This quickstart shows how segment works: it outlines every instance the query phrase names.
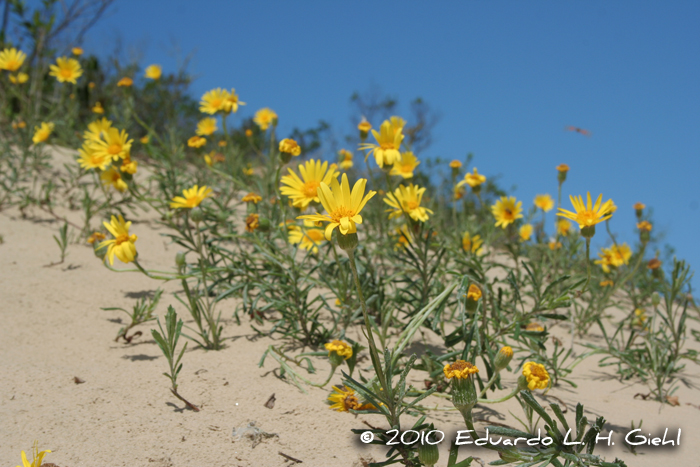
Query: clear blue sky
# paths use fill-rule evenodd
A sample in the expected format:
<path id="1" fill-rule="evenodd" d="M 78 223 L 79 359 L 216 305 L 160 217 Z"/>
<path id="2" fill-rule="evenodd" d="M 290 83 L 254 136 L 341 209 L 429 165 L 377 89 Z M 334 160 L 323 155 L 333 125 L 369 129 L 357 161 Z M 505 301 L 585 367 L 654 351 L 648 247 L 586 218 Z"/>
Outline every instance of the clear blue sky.
<path id="1" fill-rule="evenodd" d="M 565 162 L 572 168 L 563 194 L 602 193 L 619 205 L 611 226 L 629 243 L 636 239 L 632 205 L 639 200 L 654 210 L 655 231 L 666 231 L 666 241 L 696 268 L 700 267 L 700 190 L 700 2 L 595 1 L 583 2 L 438 2 L 428 9 L 426 1 L 370 2 L 286 1 L 218 2 L 120 0 L 84 41 L 86 50 L 100 55 L 112 50 L 115 35 L 144 54 L 142 64 L 161 63 L 167 73 L 178 68 L 172 45 L 177 44 L 184 53 L 197 49 L 190 70 L 198 77 L 192 88 L 196 97 L 214 87 L 235 87 L 244 102 L 243 117 L 266 105 L 278 112 L 282 134 L 294 127 L 309 127 L 324 118 L 340 133 L 349 132 L 349 95 L 375 84 L 405 103 L 420 95 L 443 116 L 435 131 L 435 142 L 425 155 L 457 159 L 472 151 L 479 171 L 489 176 L 501 175 L 502 187 L 518 186 L 514 193 L 529 208 L 536 193 L 556 193 L 556 165 Z M 568 124 L 591 130 L 591 139 L 563 130 Z"/>

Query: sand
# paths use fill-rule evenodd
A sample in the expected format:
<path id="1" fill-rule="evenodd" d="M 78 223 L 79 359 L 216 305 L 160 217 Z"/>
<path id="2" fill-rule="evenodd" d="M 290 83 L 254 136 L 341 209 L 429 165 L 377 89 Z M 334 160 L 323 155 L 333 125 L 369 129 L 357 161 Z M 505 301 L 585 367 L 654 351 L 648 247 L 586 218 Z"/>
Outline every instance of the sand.
<path id="1" fill-rule="evenodd" d="M 47 214 L 35 209 L 24 220 L 18 211 L 11 209 L 0 212 L 0 300 L 0 466 L 20 464 L 20 450 L 30 451 L 33 440 L 38 438 L 40 448 L 53 450 L 45 460 L 61 467 L 140 466 L 272 466 L 295 465 L 294 458 L 310 466 L 360 466 L 369 459 L 383 460 L 386 448 L 362 444 L 351 428 L 386 427 L 382 417 L 333 412 L 324 402 L 330 390 L 307 387 L 306 395 L 277 376 L 273 359 L 260 369 L 257 364 L 266 348 L 281 342 L 257 335 L 245 321 L 239 327 L 232 318 L 234 302 L 224 304 L 226 349 L 216 352 L 189 346 L 180 377 L 180 393 L 203 409 L 199 412 L 189 410 L 169 393 L 169 380 L 162 375 L 168 366 L 149 331 L 154 322 L 136 328 L 144 333 L 129 344 L 114 341 L 123 313 L 101 310 L 101 306 L 130 308 L 138 298 L 152 293 L 163 284 L 137 273 L 114 273 L 103 267 L 88 245 L 72 244 L 64 264 L 46 267 L 59 259 L 59 251 L 52 237 L 60 224 Z M 660 462 L 684 466 L 700 465 L 694 446 L 700 441 L 700 399 L 698 366 L 687 364 L 683 382 L 676 394 L 681 404 L 675 408 L 634 397 L 649 390 L 637 380 L 620 382 L 610 368 L 599 368 L 596 356 L 583 361 L 570 377 L 579 387 L 557 386 L 548 393 L 567 404 L 569 421 L 576 402 L 584 403 L 588 417 L 605 416 L 616 445 L 596 451 L 609 460 L 620 457 L 630 466 L 657 466 Z M 137 245 L 143 266 L 156 269 L 171 268 L 177 248 L 159 234 L 165 232 L 151 220 L 135 221 L 131 230 L 139 235 Z M 672 440 L 682 428 L 681 446 L 671 447 L 640 446 L 635 456 L 621 445 L 631 423 L 642 420 L 644 434 L 662 435 L 666 427 Z M 509 412 L 522 413 L 513 399 L 502 405 L 477 407 L 474 417 L 521 428 Z M 462 427 L 455 412 L 434 412 L 430 419 L 450 437 Z M 260 438 L 257 444 L 247 438 L 235 439 L 231 432 L 252 422 L 272 436 Z M 184 319 L 186 311 L 173 297 L 177 284 L 167 284 L 157 312 L 162 320 L 168 305 L 173 305 Z M 491 451 L 464 446 L 460 459 L 469 453 L 487 462 L 497 459 Z M 327 375 L 327 365 L 319 359 L 319 373 L 310 377 L 320 381 Z M 276 400 L 272 410 L 264 405 L 273 393 Z M 433 404 L 449 408 L 441 399 L 428 399 Z M 687 345 L 698 350 L 699 344 L 690 337 Z M 438 465 L 446 465 L 446 451 Z M 340 384 L 339 373 L 331 383 Z"/>

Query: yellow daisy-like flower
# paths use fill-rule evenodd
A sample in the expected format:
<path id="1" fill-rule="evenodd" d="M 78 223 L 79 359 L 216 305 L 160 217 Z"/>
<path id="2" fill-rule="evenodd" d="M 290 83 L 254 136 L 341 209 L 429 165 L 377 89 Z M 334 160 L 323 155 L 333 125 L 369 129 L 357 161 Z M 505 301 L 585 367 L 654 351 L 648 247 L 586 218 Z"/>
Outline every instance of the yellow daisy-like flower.
<path id="1" fill-rule="evenodd" d="M 6 70 L 12 72 L 16 71 L 21 67 L 24 62 L 26 58 L 26 54 L 20 50 L 18 50 L 15 48 L 7 48 L 0 52 L 0 70 Z"/>
<path id="2" fill-rule="evenodd" d="M 453 169 L 458 169 L 462 167 L 462 162 L 458 160 L 453 160 L 449 163 L 449 167 Z"/>
<path id="3" fill-rule="evenodd" d="M 131 87 L 133 84 L 133 79 L 129 77 L 123 77 L 118 81 L 117 86 L 120 87 Z"/>
<path id="4" fill-rule="evenodd" d="M 107 246 L 108 248 L 105 260 L 109 259 L 110 265 L 113 265 L 115 256 L 124 263 L 129 263 L 134 261 L 137 253 L 135 245 L 137 238 L 136 234 L 129 235 L 129 229 L 131 225 L 131 221 L 125 222 L 123 217 L 119 214 L 118 218 L 112 215 L 110 223 L 103 222 L 104 227 L 113 235 L 114 239 L 106 240 L 99 244 L 98 250 Z"/>
<path id="5" fill-rule="evenodd" d="M 422 198 L 426 188 L 411 184 L 407 187 L 401 184 L 393 193 L 389 193 L 384 199 L 384 202 L 392 208 L 386 211 L 390 213 L 389 218 L 392 219 L 401 216 L 405 211 L 413 220 L 423 222 L 428 220 L 433 211 L 427 208 L 421 206 Z"/>
<path id="6" fill-rule="evenodd" d="M 577 223 L 581 229 L 594 226 L 599 223 L 608 219 L 612 216 L 611 208 L 612 200 L 601 203 L 602 199 L 601 193 L 593 206 L 590 193 L 587 193 L 587 202 L 585 205 L 581 196 L 569 196 L 576 213 L 559 208 L 560 212 L 556 215 L 570 219 Z"/>
<path id="7" fill-rule="evenodd" d="M 254 170 L 250 164 L 246 164 L 248 165 L 244 168 L 242 170 L 245 176 L 250 176 L 254 175 Z"/>
<path id="8" fill-rule="evenodd" d="M 28 81 L 29 77 L 28 73 L 21 72 L 16 74 L 10 74 L 9 79 L 13 84 L 22 84 Z"/>
<path id="9" fill-rule="evenodd" d="M 496 219 L 496 223 L 495 226 L 505 228 L 516 220 L 523 217 L 522 212 L 521 201 L 516 202 L 515 197 L 508 197 L 502 196 L 491 208 L 493 214 Z"/>
<path id="10" fill-rule="evenodd" d="M 394 131 L 394 128 L 389 121 L 384 121 L 380 128 L 380 133 L 372 129 L 372 133 L 378 144 L 365 143 L 360 146 L 360 150 L 369 150 L 367 157 L 373 154 L 377 165 L 382 168 L 386 165 L 392 165 L 396 162 L 401 160 L 400 147 L 404 137 L 401 130 Z"/>
<path id="11" fill-rule="evenodd" d="M 345 149 L 338 150 L 339 160 L 339 164 L 342 170 L 347 170 L 353 167 L 353 154 L 349 151 Z"/>
<path id="12" fill-rule="evenodd" d="M 402 153 L 400 160 L 395 162 L 389 175 L 401 176 L 405 179 L 413 178 L 413 173 L 416 168 L 420 163 L 417 159 L 413 152 L 409 151 Z"/>
<path id="13" fill-rule="evenodd" d="M 123 172 L 133 175 L 137 172 L 138 161 L 132 161 L 128 155 L 123 160 L 120 169 Z"/>
<path id="14" fill-rule="evenodd" d="M 272 110 L 268 108 L 262 108 L 255 113 L 253 120 L 259 127 L 263 131 L 267 130 L 271 125 L 273 125 L 278 118 L 277 114 Z"/>
<path id="15" fill-rule="evenodd" d="M 325 240 L 323 229 L 313 228 L 307 228 L 316 225 L 312 222 L 306 221 L 304 223 L 305 228 L 303 229 L 297 226 L 290 226 L 288 236 L 289 242 L 292 244 L 300 244 L 300 247 L 308 251 L 312 251 L 314 253 L 318 253 L 318 246 L 322 244 Z"/>
<path id="16" fill-rule="evenodd" d="M 114 160 L 126 158 L 130 153 L 133 140 L 128 138 L 128 135 L 125 130 L 121 130 L 121 132 L 116 128 L 109 128 L 102 132 L 102 139 L 93 140 L 92 143 L 94 151 L 98 154 L 103 155 L 108 155 L 114 159 Z"/>
<path id="17" fill-rule="evenodd" d="M 640 231 L 644 231 L 649 232 L 652 230 L 652 225 L 650 222 L 646 221 L 642 221 L 642 222 L 637 223 L 637 227 Z"/>
<path id="18" fill-rule="evenodd" d="M 549 374 L 543 365 L 533 362 L 527 362 L 523 367 L 523 375 L 525 376 L 529 390 L 540 389 L 545 389 L 548 387 L 550 380 Z"/>
<path id="19" fill-rule="evenodd" d="M 187 143 L 189 147 L 198 148 L 203 147 L 206 143 L 206 138 L 199 136 L 195 135 L 188 139 Z"/>
<path id="20" fill-rule="evenodd" d="M 148 66 L 145 70 L 145 77 L 149 79 L 156 80 L 160 79 L 160 78 L 162 74 L 162 69 L 161 65 L 153 64 Z"/>
<path id="21" fill-rule="evenodd" d="M 333 340 L 332 342 L 324 344 L 325 349 L 329 351 L 329 356 L 334 352 L 346 360 L 353 356 L 353 352 L 351 346 L 345 342 L 338 340 Z"/>
<path id="22" fill-rule="evenodd" d="M 317 192 L 321 202 L 327 213 L 323 215 L 318 214 L 302 216 L 298 218 L 331 223 L 325 228 L 325 236 L 327 240 L 331 240 L 333 230 L 338 227 L 341 234 L 345 235 L 357 232 L 356 224 L 362 224 L 361 210 L 365 205 L 377 192 L 371 190 L 365 196 L 366 179 L 360 179 L 356 182 L 351 191 L 346 173 L 342 175 L 342 180 L 340 184 L 334 177 L 329 185 L 322 181 Z"/>
<path id="23" fill-rule="evenodd" d="M 364 118 L 363 116 L 361 121 L 358 125 L 358 130 L 362 133 L 366 135 L 372 129 L 372 125 L 367 121 L 365 117 Z"/>
<path id="24" fill-rule="evenodd" d="M 105 118 L 103 118 L 88 124 L 88 128 L 85 132 L 83 138 L 88 141 L 97 141 L 101 139 L 105 136 L 107 132 L 112 126 L 112 122 Z"/>
<path id="25" fill-rule="evenodd" d="M 87 239 L 87 243 L 92 244 L 93 244 L 97 241 L 101 241 L 105 239 L 106 237 L 103 233 L 99 232 L 95 232 Z"/>
<path id="26" fill-rule="evenodd" d="M 104 153 L 96 154 L 92 145 L 87 140 L 79 150 L 80 157 L 77 160 L 81 168 L 88 169 L 95 169 L 104 170 L 108 167 L 112 160 L 112 157 Z"/>
<path id="27" fill-rule="evenodd" d="M 533 226 L 530 224 L 525 224 L 520 227 L 519 231 L 519 235 L 521 242 L 525 242 L 529 240 L 531 238 L 533 231 Z"/>
<path id="28" fill-rule="evenodd" d="M 221 88 L 216 88 L 205 93 L 202 97 L 200 103 L 200 111 L 212 115 L 220 111 L 225 111 L 228 105 L 226 100 L 230 97 L 228 91 Z"/>
<path id="29" fill-rule="evenodd" d="M 54 123 L 48 122 L 42 122 L 40 126 L 35 128 L 35 132 L 32 139 L 33 143 L 36 144 L 44 142 L 48 139 L 52 132 L 54 128 Z"/>
<path id="30" fill-rule="evenodd" d="M 299 156 L 301 153 L 301 148 L 299 144 L 293 139 L 289 138 L 285 138 L 280 141 L 279 146 L 279 150 L 281 153 L 285 153 L 289 154 L 293 156 Z"/>
<path id="31" fill-rule="evenodd" d="M 250 233 L 253 233 L 260 226 L 259 221 L 259 214 L 255 213 L 251 214 L 247 217 L 245 222 L 246 226 L 246 231 Z"/>
<path id="32" fill-rule="evenodd" d="M 321 200 L 317 191 L 322 182 L 328 185 L 333 181 L 337 179 L 339 173 L 335 164 L 328 167 L 328 162 L 323 162 L 312 159 L 298 166 L 298 168 L 301 178 L 290 168 L 288 168 L 289 175 L 281 176 L 281 182 L 280 193 L 290 198 L 294 206 L 305 210 L 311 202 L 320 202 Z"/>
<path id="33" fill-rule="evenodd" d="M 95 104 L 91 109 L 93 113 L 100 114 L 104 114 L 105 111 L 101 103 L 99 101 L 95 103 Z"/>
<path id="34" fill-rule="evenodd" d="M 479 174 L 475 166 L 472 173 L 467 172 L 465 175 L 464 180 L 460 181 L 456 186 L 460 187 L 466 184 L 470 186 L 473 189 L 478 187 L 486 182 L 487 178 L 483 175 Z"/>
<path id="35" fill-rule="evenodd" d="M 84 52 L 82 48 L 80 47 L 75 47 L 70 51 L 74 54 L 73 55 L 79 56 L 83 54 Z"/>
<path id="36" fill-rule="evenodd" d="M 262 200 L 262 197 L 253 192 L 251 192 L 242 198 L 242 201 L 248 203 L 252 202 L 255 204 Z"/>
<path id="37" fill-rule="evenodd" d="M 638 202 L 633 205 L 633 209 L 637 211 L 641 211 L 645 209 L 646 208 L 645 204 L 641 203 L 642 202 Z"/>
<path id="38" fill-rule="evenodd" d="M 443 369 L 445 377 L 449 379 L 453 378 L 460 379 L 468 379 L 471 375 L 479 372 L 478 368 L 474 365 L 469 362 L 462 360 L 458 360 L 451 364 L 446 364 Z"/>
<path id="39" fill-rule="evenodd" d="M 193 208 L 199 206 L 203 200 L 211 196 L 212 189 L 206 186 L 199 187 L 198 185 L 194 185 L 193 187 L 183 190 L 183 197 L 179 196 L 173 197 L 170 207 L 174 209 L 179 208 Z"/>
<path id="40" fill-rule="evenodd" d="M 534 199 L 534 204 L 545 212 L 549 212 L 554 206 L 554 201 L 552 197 L 548 194 L 537 195 Z"/>
<path id="41" fill-rule="evenodd" d="M 51 450 L 46 450 L 39 452 L 38 447 L 38 441 L 35 441 L 33 447 L 33 459 L 31 463 L 28 460 L 24 451 L 21 451 L 22 465 L 16 467 L 41 467 L 44 458 L 46 454 L 51 453 Z"/>
<path id="42" fill-rule="evenodd" d="M 78 79 L 83 73 L 80 63 L 75 58 L 58 57 L 56 65 L 50 65 L 50 75 L 55 77 L 58 82 L 69 82 L 76 85 Z"/>
<path id="43" fill-rule="evenodd" d="M 615 283 L 611 280 L 604 280 L 599 283 L 599 285 L 602 287 L 612 287 L 614 284 Z"/>
<path id="44" fill-rule="evenodd" d="M 478 301 L 482 296 L 482 292 L 480 288 L 474 284 L 470 284 L 466 295 L 467 299 L 473 300 L 474 301 Z"/>
<path id="45" fill-rule="evenodd" d="M 565 173 L 569 171 L 570 169 L 568 165 L 563 163 L 555 167 L 557 168 L 555 169 L 561 173 Z"/>
<path id="46" fill-rule="evenodd" d="M 618 245 L 614 245 L 607 249 L 603 249 L 598 255 L 601 259 L 593 261 L 596 264 L 600 264 L 604 272 L 610 272 L 610 268 L 613 267 L 617 268 L 623 265 L 627 265 L 632 255 L 632 249 L 625 243 Z"/>
<path id="47" fill-rule="evenodd" d="M 464 251 L 479 255 L 483 254 L 483 249 L 482 247 L 483 241 L 479 235 L 470 236 L 472 235 L 468 232 L 465 232 L 462 238 L 462 246 Z"/>
<path id="48" fill-rule="evenodd" d="M 556 227 L 557 233 L 558 234 L 565 237 L 568 236 L 571 227 L 571 223 L 565 219 L 558 219 L 556 223 Z"/>
<path id="49" fill-rule="evenodd" d="M 122 193 L 128 189 L 128 186 L 117 169 L 111 166 L 108 170 L 104 171 L 99 175 L 103 185 L 110 185 L 120 192 Z"/>
<path id="50" fill-rule="evenodd" d="M 196 130 L 196 134 L 200 136 L 208 136 L 214 133 L 217 129 L 217 123 L 216 119 L 212 118 L 204 118 L 198 122 Z"/>
<path id="51" fill-rule="evenodd" d="M 392 116 L 389 120 L 391 126 L 394 133 L 401 132 L 405 126 L 406 125 L 406 121 L 402 118 L 398 116 Z"/>
<path id="52" fill-rule="evenodd" d="M 329 396 L 327 400 L 333 403 L 330 408 L 336 411 L 343 412 L 347 412 L 350 410 L 363 410 L 376 409 L 372 404 L 360 404 L 358 399 L 353 390 L 344 386 L 333 386 L 334 393 Z"/>
<path id="53" fill-rule="evenodd" d="M 150 136 L 148 135 L 144 135 L 146 136 L 141 137 L 139 141 L 140 141 L 141 144 L 148 144 L 150 141 Z"/>
<path id="54" fill-rule="evenodd" d="M 246 105 L 246 103 L 239 100 L 239 96 L 235 93 L 235 89 L 232 88 L 230 92 L 228 92 L 225 100 L 224 107 L 224 111 L 228 113 L 232 112 L 236 113 L 240 105 Z"/>

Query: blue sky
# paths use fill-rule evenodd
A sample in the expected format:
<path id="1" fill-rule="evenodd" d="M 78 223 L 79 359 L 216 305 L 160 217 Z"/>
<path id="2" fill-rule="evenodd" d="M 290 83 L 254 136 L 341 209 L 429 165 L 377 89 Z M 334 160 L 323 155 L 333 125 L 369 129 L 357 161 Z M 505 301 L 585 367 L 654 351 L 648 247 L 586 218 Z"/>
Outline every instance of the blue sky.
<path id="1" fill-rule="evenodd" d="M 453 159 L 473 151 L 478 171 L 488 176 L 501 175 L 500 182 L 529 207 L 536 193 L 556 193 L 556 165 L 563 162 L 572 167 L 563 194 L 603 193 L 620 207 L 612 222 L 613 230 L 630 243 L 636 238 L 633 204 L 639 200 L 654 210 L 655 230 L 667 232 L 666 241 L 696 268 L 700 265 L 700 194 L 697 187 L 700 164 L 700 2 L 602 2 L 441 2 L 428 9 L 425 2 L 341 2 L 301 1 L 216 2 L 120 0 L 89 35 L 84 44 L 87 51 L 103 55 L 113 50 L 114 37 L 121 36 L 127 49 L 137 49 L 143 64 L 160 63 L 166 72 L 175 70 L 180 62 L 173 53 L 175 43 L 184 54 L 197 50 L 189 70 L 199 77 L 191 87 L 196 98 L 213 87 L 234 87 L 248 105 L 240 112 L 247 117 L 260 107 L 272 107 L 279 115 L 282 135 L 295 127 L 311 127 L 324 118 L 340 133 L 351 131 L 349 95 L 375 85 L 405 103 L 421 95 L 442 117 L 434 132 L 435 142 L 424 155 Z M 591 130 L 591 138 L 563 130 L 568 124 Z"/>

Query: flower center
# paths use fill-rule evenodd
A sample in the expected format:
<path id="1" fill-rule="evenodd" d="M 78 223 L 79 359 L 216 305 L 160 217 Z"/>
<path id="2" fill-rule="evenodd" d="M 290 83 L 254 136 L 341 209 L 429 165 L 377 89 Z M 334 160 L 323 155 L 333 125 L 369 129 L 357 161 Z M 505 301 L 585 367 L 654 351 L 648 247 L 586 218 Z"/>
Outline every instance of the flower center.
<path id="1" fill-rule="evenodd" d="M 6 64 L 6 69 L 14 71 L 15 70 L 20 66 L 18 61 L 14 60 L 9 60 Z"/>
<path id="2" fill-rule="evenodd" d="M 354 216 L 355 212 L 343 206 L 340 206 L 334 211 L 329 215 L 334 223 L 340 223 L 341 218 L 350 218 Z"/>
<path id="3" fill-rule="evenodd" d="M 396 149 L 394 144 L 392 142 L 388 143 L 382 143 L 379 147 L 383 150 L 391 150 Z"/>
<path id="4" fill-rule="evenodd" d="M 111 144 L 107 149 L 107 152 L 111 155 L 116 155 L 120 153 L 123 147 L 119 144 L 113 143 L 115 144 Z"/>
<path id="5" fill-rule="evenodd" d="M 577 213 L 577 219 L 579 224 L 588 225 L 594 225 L 599 216 L 596 212 L 587 210 Z"/>
<path id="6" fill-rule="evenodd" d="M 406 204 L 409 211 L 412 211 L 418 208 L 419 207 L 419 203 L 415 201 L 408 201 L 407 204 Z"/>
<path id="7" fill-rule="evenodd" d="M 115 238 L 115 244 L 118 246 L 123 243 L 129 241 L 129 236 L 126 234 L 122 234 Z"/>
<path id="8" fill-rule="evenodd" d="M 213 108 L 218 108 L 220 107 L 222 103 L 222 99 L 218 98 L 214 99 L 212 99 L 210 103 Z"/>
<path id="9" fill-rule="evenodd" d="M 62 77 L 66 78 L 70 78 L 73 76 L 73 72 L 71 69 L 63 68 L 65 69 L 61 69 L 60 74 L 61 72 Z"/>
<path id="10" fill-rule="evenodd" d="M 509 219 L 513 219 L 513 214 L 512 210 L 508 209 L 505 209 L 504 212 L 504 218 Z"/>
<path id="11" fill-rule="evenodd" d="M 309 198 L 313 198 L 317 197 L 317 189 L 321 183 L 315 180 L 310 180 L 304 184 L 301 190 L 305 197 Z"/>
<path id="12" fill-rule="evenodd" d="M 358 400 L 356 396 L 352 395 L 347 395 L 343 401 L 346 410 L 353 409 L 357 409 L 360 405 Z"/>

